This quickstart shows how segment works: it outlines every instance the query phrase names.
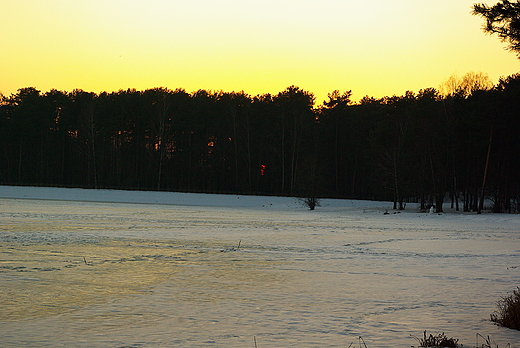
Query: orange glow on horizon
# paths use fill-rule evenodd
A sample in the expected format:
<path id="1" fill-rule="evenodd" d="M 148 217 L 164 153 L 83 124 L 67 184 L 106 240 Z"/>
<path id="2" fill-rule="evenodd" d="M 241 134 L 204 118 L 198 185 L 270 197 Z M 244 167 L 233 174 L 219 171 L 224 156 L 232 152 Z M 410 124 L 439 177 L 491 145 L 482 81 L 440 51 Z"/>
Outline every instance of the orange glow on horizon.
<path id="1" fill-rule="evenodd" d="M 76 88 L 96 92 L 133 88 L 140 90 L 156 87 L 183 88 L 189 92 L 201 89 L 245 92 L 251 95 L 280 92 L 290 85 L 296 85 L 315 94 L 318 105 L 334 90 L 352 90 L 355 102 L 366 95 L 379 97 L 438 86 L 452 74 L 462 75 L 469 71 L 487 73 L 495 84 L 500 76 L 507 76 L 520 71 L 520 62 L 514 54 L 506 51 L 497 37 L 485 35 L 481 29 L 483 20 L 470 14 L 472 1 L 441 0 L 436 2 L 421 0 L 403 0 L 391 3 L 383 0 L 352 1 L 348 0 L 303 1 L 289 0 L 265 0 L 261 4 L 232 0 L 211 1 L 207 0 L 179 1 L 95 0 L 87 2 L 56 0 L 43 1 L 35 0 L 5 0 L 0 15 L 0 29 L 4 34 L 0 59 L 0 93 L 8 95 L 20 88 L 32 86 L 44 91 L 55 89 L 70 91 Z"/>

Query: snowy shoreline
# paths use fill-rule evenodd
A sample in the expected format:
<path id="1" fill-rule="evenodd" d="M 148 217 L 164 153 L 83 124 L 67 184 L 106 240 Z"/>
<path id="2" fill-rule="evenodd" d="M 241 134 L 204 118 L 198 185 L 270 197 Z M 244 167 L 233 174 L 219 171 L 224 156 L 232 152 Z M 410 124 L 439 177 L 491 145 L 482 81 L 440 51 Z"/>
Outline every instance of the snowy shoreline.
<path id="1" fill-rule="evenodd" d="M 297 198 L 291 197 L 221 194 L 193 193 L 154 191 L 120 190 L 71 188 L 28 186 L 16 186 L 0 185 L 0 198 L 53 200 L 60 201 L 77 201 L 111 203 L 127 203 L 195 206 L 240 208 L 264 208 L 269 207 L 279 209 L 288 208 L 292 209 L 303 207 Z M 359 200 L 329 199 L 322 199 L 322 207 L 337 208 L 372 208 L 389 209 L 393 206 L 391 202 L 386 202 Z"/>

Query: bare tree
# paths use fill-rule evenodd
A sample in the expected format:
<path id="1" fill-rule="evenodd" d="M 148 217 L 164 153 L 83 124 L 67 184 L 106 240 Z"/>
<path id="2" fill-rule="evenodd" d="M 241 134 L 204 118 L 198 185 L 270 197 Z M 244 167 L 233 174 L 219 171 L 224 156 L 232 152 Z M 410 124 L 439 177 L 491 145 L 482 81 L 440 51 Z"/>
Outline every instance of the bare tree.
<path id="1" fill-rule="evenodd" d="M 492 88 L 493 84 L 487 73 L 477 72 L 469 72 L 464 75 L 460 77 L 454 74 L 449 77 L 446 81 L 442 83 L 439 89 L 441 94 L 446 97 L 451 97 L 455 96 L 464 98 L 468 97 L 477 91 L 482 90 L 488 90 Z"/>

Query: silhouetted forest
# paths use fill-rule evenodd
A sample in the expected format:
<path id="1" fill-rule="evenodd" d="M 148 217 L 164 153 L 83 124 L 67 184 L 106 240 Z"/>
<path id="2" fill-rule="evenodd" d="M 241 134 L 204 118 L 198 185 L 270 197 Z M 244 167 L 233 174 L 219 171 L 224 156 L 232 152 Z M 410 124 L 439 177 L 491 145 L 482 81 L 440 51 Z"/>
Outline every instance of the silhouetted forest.
<path id="1" fill-rule="evenodd" d="M 322 105 L 316 107 L 313 93 L 292 86 L 275 95 L 268 94 L 253 96 L 240 92 L 214 92 L 202 90 L 191 93 L 181 89 L 156 88 L 140 91 L 131 89 L 99 94 L 77 90 L 70 92 L 54 90 L 43 93 L 34 88 L 22 88 L 14 95 L 2 97 L 0 105 L 0 182 L 5 184 L 227 193 L 393 200 L 396 209 L 402 209 L 407 202 L 417 202 L 424 209 L 433 204 L 441 211 L 441 202 L 451 201 L 455 208 L 467 211 L 479 210 L 483 197 L 491 199 L 495 212 L 518 212 L 520 207 L 520 74 L 501 79 L 493 88 L 480 86 L 477 80 L 466 86 L 454 84 L 449 92 L 442 95 L 434 88 L 379 99 L 367 97 L 353 104 L 350 92 L 333 91 Z"/>

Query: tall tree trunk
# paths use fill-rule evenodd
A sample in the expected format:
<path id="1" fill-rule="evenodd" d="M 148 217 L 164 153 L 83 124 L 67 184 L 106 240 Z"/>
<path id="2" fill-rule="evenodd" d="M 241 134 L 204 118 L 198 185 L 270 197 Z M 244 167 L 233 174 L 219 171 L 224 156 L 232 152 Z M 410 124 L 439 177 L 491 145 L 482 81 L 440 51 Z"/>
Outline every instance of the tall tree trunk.
<path id="1" fill-rule="evenodd" d="M 23 156 L 23 142 L 21 138 L 20 141 L 19 151 L 18 166 L 18 182 L 21 183 L 22 164 Z"/>
<path id="2" fill-rule="evenodd" d="M 490 131 L 490 135 L 487 154 L 486 158 L 486 162 L 484 172 L 483 181 L 481 191 L 480 202 L 478 208 L 477 214 L 481 214 L 483 209 L 484 202 L 485 196 L 485 188 L 488 170 L 492 141 L 493 131 L 493 126 Z"/>
<path id="3" fill-rule="evenodd" d="M 435 195 L 435 199 L 436 213 L 442 213 L 443 211 L 443 207 L 444 197 L 445 193 L 437 192 Z"/>
<path id="4" fill-rule="evenodd" d="M 282 114 L 282 119 L 281 140 L 281 189 L 282 195 L 285 191 L 285 116 L 286 115 Z"/>
<path id="5" fill-rule="evenodd" d="M 234 169 L 235 175 L 234 181 L 235 183 L 235 191 L 238 195 L 239 191 L 238 186 L 238 152 L 237 135 L 236 114 L 237 113 L 236 108 L 233 108 L 232 114 L 233 126 L 233 135 L 234 155 L 234 162 L 235 171 Z"/>

